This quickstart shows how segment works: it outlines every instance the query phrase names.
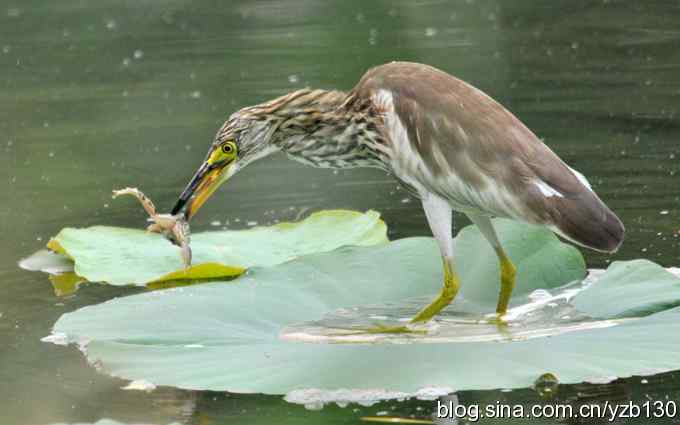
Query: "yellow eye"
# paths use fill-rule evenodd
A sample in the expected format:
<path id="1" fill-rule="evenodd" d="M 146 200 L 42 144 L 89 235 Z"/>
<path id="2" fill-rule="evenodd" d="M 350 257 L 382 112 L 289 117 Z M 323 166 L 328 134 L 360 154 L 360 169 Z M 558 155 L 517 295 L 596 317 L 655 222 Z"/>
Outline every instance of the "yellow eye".
<path id="1" fill-rule="evenodd" d="M 213 150 L 208 159 L 208 164 L 214 164 L 223 161 L 230 161 L 235 159 L 237 155 L 237 147 L 234 141 L 228 141 L 223 144 L 218 148 Z"/>

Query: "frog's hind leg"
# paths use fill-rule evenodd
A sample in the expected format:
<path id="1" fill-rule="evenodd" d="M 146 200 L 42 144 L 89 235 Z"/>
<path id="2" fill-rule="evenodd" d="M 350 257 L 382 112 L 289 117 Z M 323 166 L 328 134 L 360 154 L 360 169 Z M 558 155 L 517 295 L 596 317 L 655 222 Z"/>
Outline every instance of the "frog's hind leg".
<path id="1" fill-rule="evenodd" d="M 151 200 L 147 197 L 139 190 L 135 188 L 128 188 L 130 187 L 119 190 L 113 190 L 113 197 L 114 199 L 122 195 L 130 195 L 136 197 L 142 205 L 145 210 L 150 217 L 156 216 L 156 210 L 155 206 Z M 157 231 L 155 230 L 146 229 L 152 231 Z"/>

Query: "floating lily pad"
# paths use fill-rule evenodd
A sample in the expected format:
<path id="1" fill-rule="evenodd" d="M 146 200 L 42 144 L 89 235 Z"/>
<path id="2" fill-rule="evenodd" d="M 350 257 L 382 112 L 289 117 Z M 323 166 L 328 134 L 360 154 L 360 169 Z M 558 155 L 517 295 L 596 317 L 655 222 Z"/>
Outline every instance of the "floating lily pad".
<path id="1" fill-rule="evenodd" d="M 77 275 L 89 281 L 110 283 L 116 285 L 143 284 L 183 279 L 214 279 L 238 276 L 248 268 L 255 266 L 272 266 L 312 253 L 331 251 L 339 247 L 349 245 L 363 246 L 387 243 L 386 227 L 376 211 L 364 213 L 342 210 L 318 212 L 297 223 L 284 223 L 238 231 L 214 231 L 194 234 L 192 238 L 193 266 L 184 271 L 178 249 L 158 234 L 133 229 L 99 226 L 83 229 L 65 228 L 47 246 L 75 262 L 74 270 Z M 45 265 L 45 271 L 66 267 L 65 259 L 39 252 L 20 263 L 27 268 L 40 268 Z"/>
<path id="2" fill-rule="evenodd" d="M 673 300 L 680 298 L 680 279 L 665 273 L 662 280 L 649 262 L 619 262 L 583 285 L 583 261 L 572 250 L 550 240 L 553 236 L 526 226 L 498 220 L 501 236 L 518 268 L 518 282 L 507 324 L 498 325 L 488 319 L 490 301 L 498 292 L 497 268 L 476 269 L 480 257 L 493 264 L 497 261 L 478 240 L 482 238 L 474 228 L 464 230 L 457 242 L 457 259 L 464 284 L 459 298 L 421 334 L 387 335 L 358 334 L 349 329 L 354 322 L 403 321 L 436 294 L 442 278 L 436 244 L 431 238 L 411 238 L 371 247 L 346 247 L 333 252 L 312 255 L 271 268 L 255 268 L 235 286 L 219 282 L 147 293 L 121 298 L 64 315 L 56 324 L 51 340 L 82 343 L 88 360 L 108 374 L 182 388 L 250 393 L 283 394 L 313 388 L 324 391 L 353 390 L 401 394 L 419 394 L 425 388 L 457 390 L 529 387 L 543 373 L 554 373 L 562 383 L 601 382 L 624 376 L 650 374 L 680 368 L 679 350 L 680 309 L 648 295 L 652 289 Z M 320 327 L 302 339 L 299 333 L 315 323 Z M 623 289 L 612 283 L 626 277 Z M 625 302 L 615 294 L 625 288 Z"/>

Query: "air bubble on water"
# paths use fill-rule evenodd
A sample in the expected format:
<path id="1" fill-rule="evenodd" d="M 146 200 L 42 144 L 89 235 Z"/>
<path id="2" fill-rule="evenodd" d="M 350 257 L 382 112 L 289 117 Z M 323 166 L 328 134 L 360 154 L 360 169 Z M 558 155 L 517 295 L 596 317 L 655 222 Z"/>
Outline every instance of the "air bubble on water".
<path id="1" fill-rule="evenodd" d="M 2 49 L 3 53 L 7 54 L 8 53 L 11 51 L 11 46 L 7 45 L 4 45 Z"/>
<path id="2" fill-rule="evenodd" d="M 122 62 L 123 66 L 129 66 L 131 62 L 131 59 L 126 57 L 127 58 L 124 58 Z"/>
<path id="3" fill-rule="evenodd" d="M 552 296 L 549 291 L 548 291 L 544 289 L 537 289 L 535 290 L 529 294 L 529 299 L 533 301 L 538 301 L 548 299 L 552 297 Z"/>
<path id="4" fill-rule="evenodd" d="M 428 37 L 433 37 L 438 34 L 436 33 L 438 32 L 436 28 L 432 27 L 429 27 L 425 29 L 425 36 Z"/>
<path id="5" fill-rule="evenodd" d="M 190 97 L 194 99 L 198 99 L 201 98 L 202 94 L 200 91 L 196 90 L 190 93 Z"/>
<path id="6" fill-rule="evenodd" d="M 661 215 L 667 215 L 669 214 L 669 210 L 662 210 L 658 213 Z"/>
<path id="7" fill-rule="evenodd" d="M 368 41 L 370 45 L 375 45 L 377 42 L 378 30 L 374 28 L 371 28 L 369 31 L 369 36 Z"/>
<path id="8" fill-rule="evenodd" d="M 248 221 L 246 224 L 251 227 L 254 226 L 255 226 L 259 223 L 256 221 Z"/>
<path id="9" fill-rule="evenodd" d="M 399 201 L 403 204 L 407 204 L 411 202 L 411 199 L 407 197 L 408 198 L 404 198 Z"/>
<path id="10" fill-rule="evenodd" d="M 112 19 L 108 19 L 106 23 L 106 28 L 110 30 L 115 30 L 117 27 L 117 22 L 114 20 Z"/>
<path id="11" fill-rule="evenodd" d="M 577 42 L 573 42 L 572 41 L 571 48 L 575 50 L 579 48 L 579 43 Z"/>
<path id="12" fill-rule="evenodd" d="M 134 59 L 139 60 L 143 58 L 144 57 L 144 53 L 142 50 L 138 49 L 134 51 L 133 55 Z"/>
<path id="13" fill-rule="evenodd" d="M 647 384 L 648 382 L 648 380 L 643 378 L 644 379 L 641 379 L 640 383 L 643 384 Z"/>
<path id="14" fill-rule="evenodd" d="M 46 128 L 48 128 L 50 126 L 49 122 L 45 121 L 43 123 L 43 127 Z"/>
<path id="15" fill-rule="evenodd" d="M 222 223 L 218 220 L 213 220 L 215 221 L 211 221 L 210 224 L 212 226 L 220 226 L 221 224 Z"/>
<path id="16" fill-rule="evenodd" d="M 123 98 L 124 97 L 127 97 L 128 95 L 129 94 L 127 90 L 124 90 L 122 93 Z"/>
<path id="17" fill-rule="evenodd" d="M 22 12 L 22 10 L 18 8 L 12 7 L 14 8 L 8 8 L 7 11 L 7 16 L 11 18 L 15 18 L 21 16 Z"/>
<path id="18" fill-rule="evenodd" d="M 299 82 L 299 78 L 297 75 L 293 74 L 292 74 L 288 76 L 288 79 L 289 83 L 293 84 L 297 84 Z"/>
<path id="19" fill-rule="evenodd" d="M 53 151 L 49 152 L 48 156 L 51 158 L 53 158 L 55 156 L 55 152 L 51 152 Z"/>
<path id="20" fill-rule="evenodd" d="M 109 204 L 107 203 L 106 203 L 102 206 L 105 208 L 109 208 Z"/>

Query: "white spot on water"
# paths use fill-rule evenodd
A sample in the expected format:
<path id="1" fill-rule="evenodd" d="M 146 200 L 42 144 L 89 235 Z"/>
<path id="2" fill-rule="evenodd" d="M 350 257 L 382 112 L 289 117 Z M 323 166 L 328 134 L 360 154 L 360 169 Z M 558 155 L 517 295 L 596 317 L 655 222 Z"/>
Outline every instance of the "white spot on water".
<path id="1" fill-rule="evenodd" d="M 425 36 L 428 37 L 432 37 L 436 36 L 438 32 L 436 28 L 432 27 L 429 27 L 425 29 Z"/>
<path id="2" fill-rule="evenodd" d="M 53 343 L 53 344 L 66 346 L 69 342 L 67 335 L 63 333 L 54 333 L 50 335 L 42 338 L 41 341 L 44 342 Z"/>
<path id="3" fill-rule="evenodd" d="M 7 16 L 11 18 L 15 18 L 21 16 L 22 12 L 22 10 L 18 8 L 13 8 L 15 7 L 7 9 Z"/>
<path id="4" fill-rule="evenodd" d="M 297 84 L 299 82 L 299 78 L 297 75 L 293 74 L 291 75 L 289 75 L 288 78 L 289 83 L 293 84 Z"/>
<path id="5" fill-rule="evenodd" d="M 139 60 L 143 58 L 144 57 L 144 53 L 142 50 L 138 49 L 134 51 L 133 54 L 134 59 Z"/>
<path id="6" fill-rule="evenodd" d="M 132 390 L 145 391 L 149 392 L 155 390 L 156 386 L 152 383 L 148 381 L 142 379 L 140 380 L 136 380 L 132 381 L 126 386 L 120 389 L 127 390 Z"/>

